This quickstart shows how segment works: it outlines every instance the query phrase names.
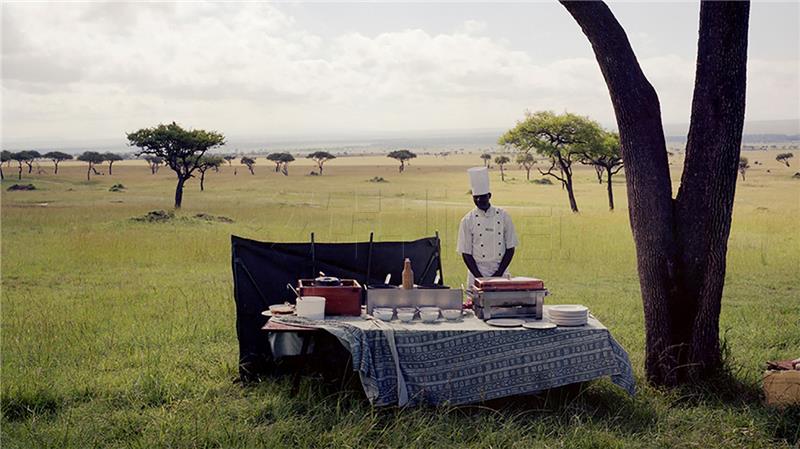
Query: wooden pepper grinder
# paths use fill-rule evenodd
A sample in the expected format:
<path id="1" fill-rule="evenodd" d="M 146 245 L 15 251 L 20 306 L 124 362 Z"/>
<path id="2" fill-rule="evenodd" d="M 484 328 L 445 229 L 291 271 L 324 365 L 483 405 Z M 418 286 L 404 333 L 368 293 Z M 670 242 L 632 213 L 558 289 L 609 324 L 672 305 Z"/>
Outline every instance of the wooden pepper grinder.
<path id="1" fill-rule="evenodd" d="M 407 289 L 413 289 L 414 283 L 414 275 L 413 271 L 411 267 L 411 262 L 409 258 L 406 258 L 404 262 L 404 268 L 402 272 L 402 288 Z"/>

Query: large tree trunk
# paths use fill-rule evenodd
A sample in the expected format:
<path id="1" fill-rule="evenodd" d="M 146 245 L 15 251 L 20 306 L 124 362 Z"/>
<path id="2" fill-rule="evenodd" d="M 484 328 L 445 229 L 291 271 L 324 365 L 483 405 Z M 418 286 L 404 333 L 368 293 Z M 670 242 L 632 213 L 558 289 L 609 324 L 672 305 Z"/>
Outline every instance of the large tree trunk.
<path id="1" fill-rule="evenodd" d="M 201 171 L 200 182 L 200 190 L 203 191 L 204 191 L 204 181 L 205 171 Z"/>
<path id="2" fill-rule="evenodd" d="M 185 178 L 179 175 L 175 194 L 175 200 L 174 209 L 180 209 L 182 204 L 183 189 L 185 182 L 187 178 Z"/>
<path id="3" fill-rule="evenodd" d="M 624 31 L 603 2 L 562 2 L 590 41 L 608 87 L 616 115 L 627 174 L 626 178 L 630 220 L 635 243 L 646 325 L 646 369 L 648 380 L 661 385 L 673 385 L 707 377 L 721 366 L 719 343 L 719 317 L 725 272 L 725 259 L 731 218 L 744 113 L 747 39 L 749 2 L 703 2 L 701 8 L 696 80 L 686 158 L 679 193 L 673 201 L 658 96 L 641 71 Z"/>
<path id="4" fill-rule="evenodd" d="M 609 208 L 610 212 L 614 210 L 614 202 L 612 184 L 612 172 L 610 168 L 606 168 L 607 174 L 607 188 Z"/>

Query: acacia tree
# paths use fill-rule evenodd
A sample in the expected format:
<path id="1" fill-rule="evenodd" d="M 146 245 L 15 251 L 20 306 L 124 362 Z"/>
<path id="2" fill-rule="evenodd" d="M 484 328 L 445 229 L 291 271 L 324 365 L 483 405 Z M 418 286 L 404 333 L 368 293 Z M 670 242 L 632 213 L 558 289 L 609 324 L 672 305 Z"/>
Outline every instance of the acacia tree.
<path id="1" fill-rule="evenodd" d="M 492 158 L 491 154 L 487 153 L 482 153 L 484 154 L 481 154 L 480 158 L 484 161 L 485 167 L 489 168 L 489 164 Z"/>
<path id="2" fill-rule="evenodd" d="M 33 158 L 29 151 L 22 151 L 18 152 L 11 153 L 10 159 L 18 163 L 18 178 L 20 181 L 23 169 L 23 164 L 27 164 L 28 160 Z"/>
<path id="3" fill-rule="evenodd" d="M 91 180 L 90 179 L 91 172 L 98 174 L 95 168 L 95 165 L 103 163 L 105 159 L 104 155 L 97 152 L 91 151 L 87 151 L 78 156 L 77 160 L 89 163 L 88 164 L 87 173 L 87 181 Z"/>
<path id="4" fill-rule="evenodd" d="M 39 158 L 43 157 L 38 151 L 34 150 L 22 151 L 27 156 L 22 161 L 27 165 L 29 175 L 32 171 L 33 163 Z"/>
<path id="5" fill-rule="evenodd" d="M 130 145 L 140 148 L 137 157 L 144 154 L 161 157 L 165 162 L 177 175 L 177 182 L 174 207 L 180 209 L 182 202 L 183 188 L 186 181 L 192 177 L 195 170 L 197 170 L 200 159 L 208 150 L 225 144 L 225 139 L 223 135 L 214 131 L 198 130 L 187 130 L 173 122 L 167 125 L 161 124 L 152 128 L 144 128 L 127 135 Z"/>
<path id="6" fill-rule="evenodd" d="M 2 150 L 0 153 L 0 180 L 4 179 L 4 175 L 2 171 L 2 164 L 7 163 L 9 163 L 13 158 L 12 159 L 12 154 L 11 152 L 6 150 Z"/>
<path id="7" fill-rule="evenodd" d="M 504 181 L 504 165 L 509 162 L 510 162 L 510 160 L 507 156 L 503 155 L 496 157 L 494 161 L 500 167 L 501 177 L 501 181 Z"/>
<path id="8" fill-rule="evenodd" d="M 776 156 L 776 161 L 780 162 L 784 164 L 788 167 L 790 166 L 788 160 L 794 157 L 793 153 L 789 152 L 787 153 L 781 153 Z"/>
<path id="9" fill-rule="evenodd" d="M 600 174 L 602 184 L 602 175 L 606 174 L 609 210 L 614 210 L 614 202 L 612 184 L 612 177 L 620 171 L 623 167 L 619 137 L 616 133 L 603 132 L 597 141 L 581 146 L 582 150 L 581 155 L 581 163 L 588 165 L 592 165 Z"/>
<path id="10" fill-rule="evenodd" d="M 536 163 L 535 157 L 529 152 L 520 152 L 516 159 L 516 163 L 522 166 L 526 171 L 526 177 L 529 182 L 530 180 L 530 170 Z"/>
<path id="11" fill-rule="evenodd" d="M 225 160 L 224 157 L 216 155 L 204 155 L 200 157 L 198 163 L 198 170 L 200 173 L 200 190 L 204 192 L 204 180 L 206 171 L 210 169 L 216 169 L 223 164 Z"/>
<path id="12" fill-rule="evenodd" d="M 109 166 L 109 175 L 112 175 L 112 167 L 114 162 L 118 161 L 123 160 L 123 156 L 116 153 L 110 152 L 105 152 L 107 153 L 103 153 L 104 161 L 108 162 Z"/>
<path id="13" fill-rule="evenodd" d="M 580 158 L 580 146 L 596 141 L 601 129 L 597 123 L 585 117 L 569 113 L 558 115 L 550 111 L 541 111 L 534 113 L 526 113 L 526 118 L 499 138 L 499 144 L 510 145 L 523 152 L 534 151 L 549 158 L 551 163 L 550 168 L 546 171 L 539 169 L 540 174 L 553 177 L 562 182 L 562 186 L 567 190 L 570 207 L 573 212 L 579 212 L 574 195 L 572 173 L 572 165 L 574 161 Z M 560 174 L 554 173 L 557 168 Z"/>
<path id="14" fill-rule="evenodd" d="M 230 168 L 231 165 L 232 167 L 232 161 L 236 159 L 236 156 L 231 154 L 227 154 L 222 156 L 224 160 L 228 162 Z"/>
<path id="15" fill-rule="evenodd" d="M 61 161 L 68 160 L 73 160 L 73 155 L 62 152 L 57 151 L 53 151 L 45 154 L 43 157 L 50 160 L 54 163 L 54 174 L 58 174 L 58 166 Z"/>
<path id="16" fill-rule="evenodd" d="M 322 151 L 317 151 L 308 155 L 307 158 L 314 160 L 317 164 L 319 169 L 319 174 L 322 175 L 323 173 L 323 164 L 329 160 L 337 158 L 336 156 L 328 152 Z"/>
<path id="17" fill-rule="evenodd" d="M 162 157 L 149 155 L 146 155 L 142 158 L 147 162 L 152 174 L 155 175 L 158 171 L 160 167 L 164 162 L 164 160 Z"/>
<path id="18" fill-rule="evenodd" d="M 409 150 L 396 150 L 389 153 L 387 157 L 400 161 L 399 171 L 401 174 L 404 170 L 406 161 L 417 157 L 417 155 Z"/>
<path id="19" fill-rule="evenodd" d="M 749 163 L 748 158 L 744 157 L 740 157 L 739 159 L 738 170 L 742 177 L 742 181 L 745 181 L 745 174 L 746 172 L 750 167 Z"/>
<path id="20" fill-rule="evenodd" d="M 281 172 L 286 176 L 288 176 L 288 165 L 289 163 L 294 161 L 296 159 L 289 153 L 281 153 L 280 156 L 279 161 L 281 165 Z"/>
<path id="21" fill-rule="evenodd" d="M 247 166 L 252 176 L 253 174 L 254 176 L 254 168 L 253 168 L 256 163 L 255 159 L 247 156 L 245 156 L 241 158 L 240 163 Z"/>
<path id="22" fill-rule="evenodd" d="M 727 241 L 729 237 L 745 108 L 749 2 L 701 2 L 698 47 L 692 111 L 681 182 L 677 195 L 674 199 L 658 96 L 641 69 L 624 30 L 604 2 L 561 2 L 578 23 L 591 44 L 609 91 L 616 117 L 627 174 L 626 179 L 630 221 L 636 248 L 638 269 L 644 309 L 646 336 L 645 366 L 648 380 L 659 385 L 672 385 L 710 378 L 722 367 L 719 338 L 719 318 L 726 268 Z"/>
<path id="23" fill-rule="evenodd" d="M 266 158 L 276 164 L 275 171 L 276 173 L 280 171 L 281 166 L 282 162 L 282 159 L 286 153 L 282 153 L 276 152 L 278 153 L 270 153 Z"/>

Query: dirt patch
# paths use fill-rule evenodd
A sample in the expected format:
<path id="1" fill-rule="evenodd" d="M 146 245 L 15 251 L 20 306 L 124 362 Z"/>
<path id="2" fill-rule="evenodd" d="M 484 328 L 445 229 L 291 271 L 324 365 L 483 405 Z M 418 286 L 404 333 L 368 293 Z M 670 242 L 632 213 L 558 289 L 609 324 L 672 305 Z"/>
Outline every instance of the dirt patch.
<path id="1" fill-rule="evenodd" d="M 139 217 L 134 217 L 130 219 L 133 221 L 139 222 L 154 223 L 162 223 L 170 221 L 175 219 L 175 215 L 173 211 L 155 210 L 149 212 L 143 216 Z"/>
<path id="2" fill-rule="evenodd" d="M 223 216 L 217 216 L 209 214 L 203 213 L 198 213 L 193 216 L 194 220 L 195 219 L 211 222 L 232 223 L 235 221 L 229 217 Z"/>
<path id="3" fill-rule="evenodd" d="M 7 191 L 30 191 L 37 190 L 35 186 L 32 184 L 14 184 L 7 188 Z"/>

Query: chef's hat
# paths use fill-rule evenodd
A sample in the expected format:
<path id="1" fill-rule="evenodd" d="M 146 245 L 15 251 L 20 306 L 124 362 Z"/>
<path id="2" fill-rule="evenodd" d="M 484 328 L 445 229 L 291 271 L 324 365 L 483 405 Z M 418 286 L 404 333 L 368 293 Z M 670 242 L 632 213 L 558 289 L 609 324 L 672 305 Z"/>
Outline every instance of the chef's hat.
<path id="1" fill-rule="evenodd" d="M 485 167 L 473 167 L 468 170 L 471 185 L 472 195 L 483 195 L 490 192 L 489 183 L 489 178 L 488 169 Z"/>

